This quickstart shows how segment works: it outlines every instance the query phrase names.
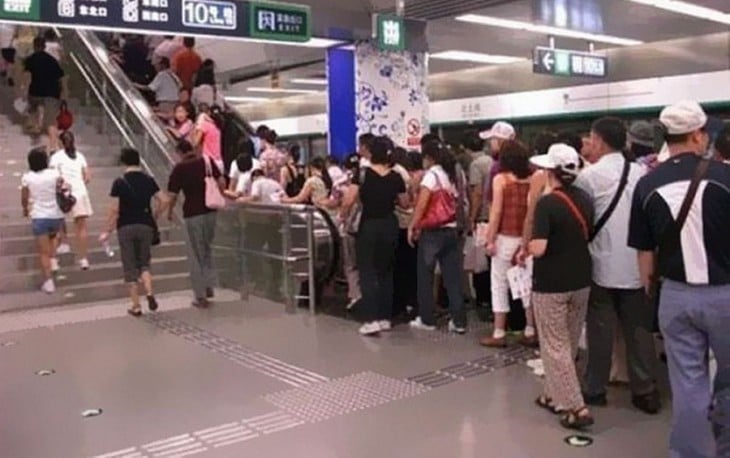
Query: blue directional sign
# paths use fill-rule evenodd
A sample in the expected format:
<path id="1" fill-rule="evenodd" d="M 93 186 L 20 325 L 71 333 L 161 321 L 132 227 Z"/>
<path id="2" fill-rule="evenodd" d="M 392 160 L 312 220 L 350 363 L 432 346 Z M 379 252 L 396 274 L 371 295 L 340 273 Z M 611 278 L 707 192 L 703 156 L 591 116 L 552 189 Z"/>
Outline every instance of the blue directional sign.
<path id="1" fill-rule="evenodd" d="M 608 64 L 607 57 L 589 53 L 543 47 L 535 47 L 533 54 L 533 72 L 535 73 L 569 77 L 573 76 L 602 78 L 606 77 Z"/>

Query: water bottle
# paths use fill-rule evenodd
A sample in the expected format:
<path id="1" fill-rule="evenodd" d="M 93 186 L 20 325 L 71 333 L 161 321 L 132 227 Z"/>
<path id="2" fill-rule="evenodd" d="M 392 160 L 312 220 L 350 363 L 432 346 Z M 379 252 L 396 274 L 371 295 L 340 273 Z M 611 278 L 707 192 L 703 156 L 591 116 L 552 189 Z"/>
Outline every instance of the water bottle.
<path id="1" fill-rule="evenodd" d="M 103 242 L 103 247 L 107 256 L 110 258 L 114 257 L 114 251 L 109 241 L 108 240 Z"/>

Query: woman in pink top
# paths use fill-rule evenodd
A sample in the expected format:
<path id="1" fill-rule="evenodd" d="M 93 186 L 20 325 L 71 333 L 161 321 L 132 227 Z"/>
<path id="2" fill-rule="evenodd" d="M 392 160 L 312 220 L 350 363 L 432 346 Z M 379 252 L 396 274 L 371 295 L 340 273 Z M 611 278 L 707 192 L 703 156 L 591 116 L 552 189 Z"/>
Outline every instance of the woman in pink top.
<path id="1" fill-rule="evenodd" d="M 195 129 L 193 136 L 193 144 L 197 147 L 201 147 L 203 156 L 206 156 L 215 162 L 219 170 L 223 170 L 223 164 L 221 142 L 221 133 L 220 129 L 214 120 L 211 113 L 210 107 L 204 104 L 200 104 L 200 113 L 196 122 Z"/>
<path id="2" fill-rule="evenodd" d="M 280 171 L 288 163 L 288 155 L 277 147 L 276 143 L 278 136 L 274 130 L 267 130 L 261 138 L 262 144 L 262 151 L 259 159 L 260 159 L 263 169 L 267 177 L 277 180 L 280 179 Z"/>

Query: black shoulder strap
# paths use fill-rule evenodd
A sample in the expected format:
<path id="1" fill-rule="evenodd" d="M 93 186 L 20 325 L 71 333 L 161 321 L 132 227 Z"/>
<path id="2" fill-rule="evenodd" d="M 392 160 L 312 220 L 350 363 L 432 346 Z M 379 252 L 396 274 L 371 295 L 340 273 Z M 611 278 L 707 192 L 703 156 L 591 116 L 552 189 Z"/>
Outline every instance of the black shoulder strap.
<path id="1" fill-rule="evenodd" d="M 621 177 L 617 191 L 605 212 L 601 216 L 592 229 L 589 239 L 589 241 L 593 241 L 608 221 L 617 207 L 624 192 L 627 186 L 631 163 L 626 159 L 624 159 L 624 165 Z"/>
<path id="2" fill-rule="evenodd" d="M 681 206 L 676 220 L 670 222 L 663 232 L 658 247 L 659 256 L 663 259 L 667 259 L 673 255 L 680 246 L 681 241 L 680 238 L 682 229 L 685 224 L 700 185 L 708 170 L 711 162 L 709 159 L 703 158 L 698 165 Z M 660 268 L 664 263 L 659 263 Z"/>

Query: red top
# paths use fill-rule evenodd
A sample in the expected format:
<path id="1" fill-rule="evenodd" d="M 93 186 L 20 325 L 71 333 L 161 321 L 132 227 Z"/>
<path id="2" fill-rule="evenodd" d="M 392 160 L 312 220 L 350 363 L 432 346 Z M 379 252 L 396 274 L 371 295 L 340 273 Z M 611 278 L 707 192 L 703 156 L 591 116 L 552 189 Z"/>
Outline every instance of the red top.
<path id="1" fill-rule="evenodd" d="M 513 181 L 506 184 L 503 191 L 503 201 L 501 219 L 498 232 L 500 234 L 510 236 L 522 236 L 523 233 L 524 223 L 527 213 L 528 201 L 530 186 L 529 182 L 521 182 Z"/>

